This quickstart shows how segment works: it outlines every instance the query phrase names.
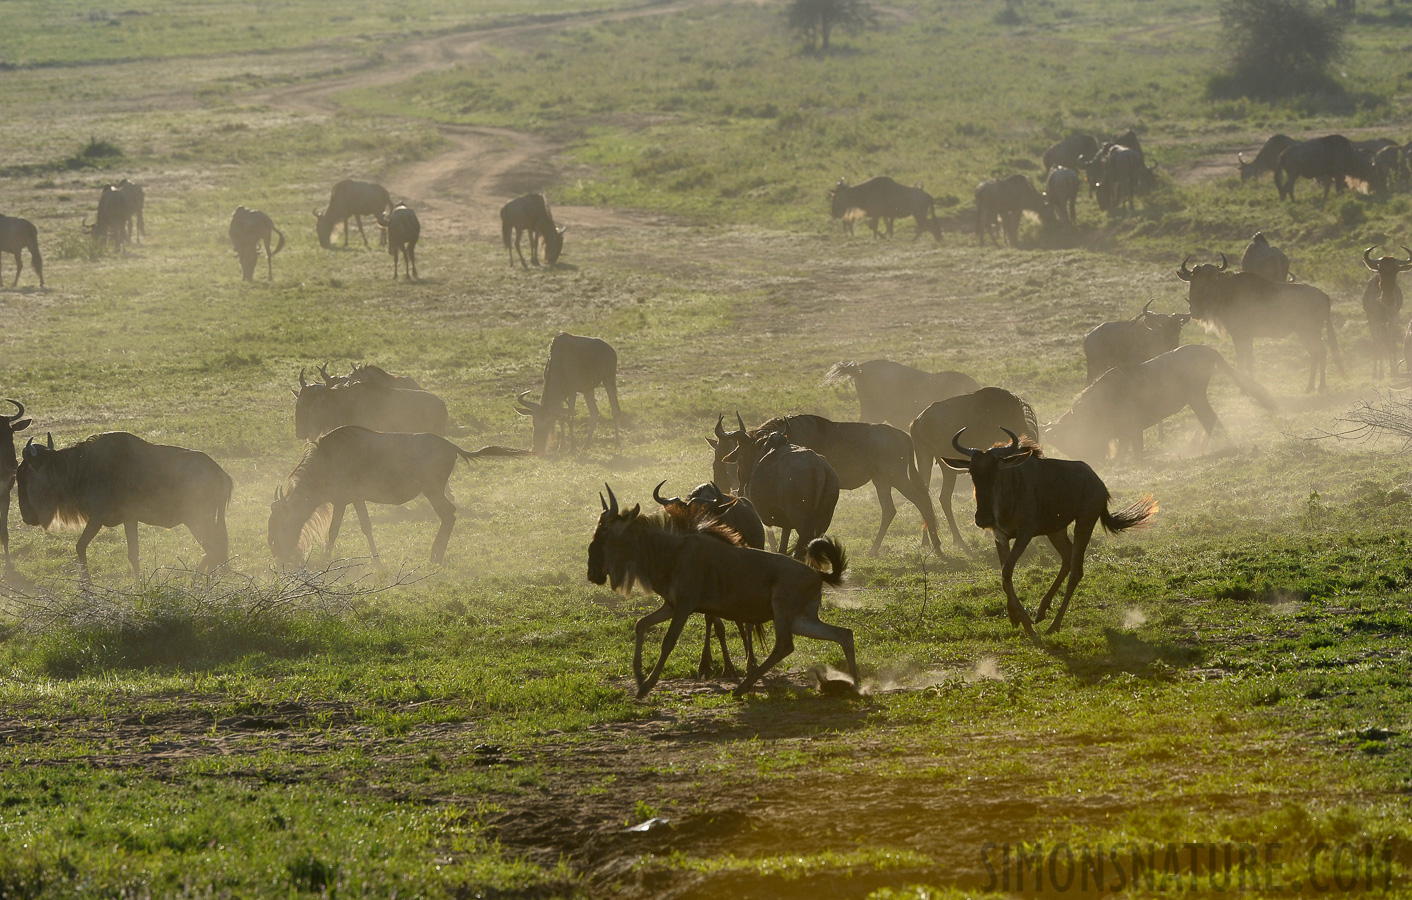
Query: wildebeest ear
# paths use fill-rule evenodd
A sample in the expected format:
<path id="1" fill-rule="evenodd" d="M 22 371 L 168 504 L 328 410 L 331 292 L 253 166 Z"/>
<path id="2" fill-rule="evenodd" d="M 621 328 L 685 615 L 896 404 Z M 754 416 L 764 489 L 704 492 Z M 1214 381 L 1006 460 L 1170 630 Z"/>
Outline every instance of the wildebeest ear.
<path id="1" fill-rule="evenodd" d="M 719 442 L 711 438 L 705 438 L 706 442 L 711 446 L 713 450 L 719 447 Z"/>
<path id="2" fill-rule="evenodd" d="M 11 422 L 9 426 L 12 431 L 20 431 L 25 429 L 32 423 L 32 419 L 28 418 L 23 418 Z"/>
<path id="3" fill-rule="evenodd" d="M 948 467 L 956 471 L 966 472 L 970 471 L 970 460 L 943 457 L 939 457 L 938 460 Z"/>
<path id="4" fill-rule="evenodd" d="M 640 515 L 640 504 L 635 504 L 634 507 L 626 512 L 626 518 L 630 521 L 636 518 Z"/>

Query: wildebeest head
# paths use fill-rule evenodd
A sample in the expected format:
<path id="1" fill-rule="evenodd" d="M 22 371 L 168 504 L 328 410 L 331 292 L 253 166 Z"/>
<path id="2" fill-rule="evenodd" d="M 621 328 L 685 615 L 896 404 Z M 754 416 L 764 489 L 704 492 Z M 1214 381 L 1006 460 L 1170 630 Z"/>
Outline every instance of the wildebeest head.
<path id="1" fill-rule="evenodd" d="M 311 383 L 306 380 L 305 370 L 301 369 L 299 380 L 300 388 L 296 393 L 295 425 L 296 437 L 307 440 L 317 439 L 316 425 L 313 421 L 315 405 L 319 402 L 319 397 L 322 393 L 332 389 L 327 384 Z"/>
<path id="2" fill-rule="evenodd" d="M 590 544 L 587 577 L 590 582 L 600 585 L 611 582 L 610 587 L 616 591 L 629 592 L 635 580 L 634 574 L 628 570 L 611 550 L 610 546 L 640 514 L 640 504 L 626 511 L 620 511 L 618 502 L 610 487 L 605 483 L 608 499 L 604 500 L 600 493 L 600 501 L 603 509 Z"/>
<path id="3" fill-rule="evenodd" d="M 728 432 L 723 429 L 723 414 L 718 417 L 718 422 L 715 428 L 715 438 L 705 438 L 713 451 L 713 483 L 739 490 L 734 462 L 726 462 L 726 457 L 735 450 L 742 436 L 749 435 L 737 412 L 738 431 Z"/>
<path id="4" fill-rule="evenodd" d="M 1396 275 L 1400 272 L 1412 270 L 1412 249 L 1401 247 L 1408 254 L 1405 260 L 1390 256 L 1379 257 L 1375 260 L 1371 258 L 1371 253 L 1375 246 L 1366 249 L 1362 259 L 1366 267 L 1377 274 L 1380 287 L 1385 287 L 1396 284 Z"/>
<path id="5" fill-rule="evenodd" d="M 1228 267 L 1228 260 L 1222 252 L 1220 267 L 1213 264 L 1201 264 L 1192 269 L 1187 266 L 1190 255 L 1184 258 L 1177 274 L 1180 279 L 1189 284 L 1189 292 L 1188 299 L 1191 315 L 1199 319 L 1206 319 L 1211 311 L 1211 306 L 1219 290 L 1222 277 Z"/>
<path id="6" fill-rule="evenodd" d="M 849 185 L 845 178 L 840 178 L 828 195 L 831 202 L 831 214 L 833 218 L 843 218 L 850 208 L 844 196 L 845 192 Z"/>
<path id="7" fill-rule="evenodd" d="M 564 241 L 564 236 L 567 226 L 556 226 L 553 230 L 544 235 L 545 245 L 545 258 L 547 263 L 551 265 L 556 263 L 561 254 Z"/>
<path id="8" fill-rule="evenodd" d="M 571 414 L 567 406 L 547 406 L 530 399 L 530 392 L 526 391 L 518 395 L 515 411 L 521 415 L 531 417 L 533 425 L 533 437 L 532 448 L 534 453 L 541 454 L 547 451 L 550 438 L 557 424 L 568 419 Z"/>
<path id="9" fill-rule="evenodd" d="M 1161 347 L 1163 352 L 1175 349 L 1180 341 L 1180 334 L 1183 327 L 1191 318 L 1191 314 L 1163 314 L 1151 312 L 1150 307 L 1153 301 L 1149 300 L 1140 314 L 1134 320 L 1148 331 L 1152 339 L 1153 344 Z"/>
<path id="10" fill-rule="evenodd" d="M 18 498 L 21 515 L 24 522 L 31 526 L 48 528 L 55 519 L 67 499 L 65 485 L 57 475 L 55 463 L 56 454 L 52 434 L 48 434 L 45 444 L 37 444 L 32 437 L 25 446 L 17 473 Z"/>
<path id="11" fill-rule="evenodd" d="M 734 464 L 738 474 L 739 490 L 743 492 L 750 483 L 755 467 L 771 451 L 787 448 L 789 444 L 788 438 L 783 432 L 773 431 L 752 435 L 743 432 L 743 426 L 736 446 L 723 460 L 727 465 Z"/>
<path id="12" fill-rule="evenodd" d="M 963 456 L 959 458 L 943 457 L 947 466 L 956 470 L 969 472 L 973 482 L 976 502 L 975 524 L 982 529 L 990 530 L 996 527 L 994 494 L 996 477 L 1002 468 L 1013 466 L 1042 455 L 1040 448 L 1031 441 L 1022 439 L 1013 432 L 1001 427 L 1011 440 L 1009 444 L 1000 443 L 987 450 L 965 447 L 959 440 L 965 428 L 953 435 L 952 446 Z"/>
<path id="13" fill-rule="evenodd" d="M 304 561 L 312 544 L 327 534 L 333 511 L 332 504 L 317 504 L 309 493 L 299 491 L 297 487 L 303 463 L 285 484 L 276 490 L 275 501 L 271 504 L 267 535 L 267 543 L 274 557 L 281 562 L 288 564 L 298 564 Z M 305 460 L 309 459 L 318 445 L 310 443 L 306 452 Z"/>

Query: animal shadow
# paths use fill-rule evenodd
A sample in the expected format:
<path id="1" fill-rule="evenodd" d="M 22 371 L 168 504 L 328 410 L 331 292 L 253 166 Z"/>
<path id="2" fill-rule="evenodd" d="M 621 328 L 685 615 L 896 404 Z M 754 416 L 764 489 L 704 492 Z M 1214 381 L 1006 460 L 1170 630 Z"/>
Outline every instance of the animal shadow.
<path id="1" fill-rule="evenodd" d="M 1044 651 L 1061 662 L 1075 678 L 1086 684 L 1096 683 L 1111 675 L 1125 673 L 1149 680 L 1169 680 L 1173 669 L 1186 669 L 1197 665 L 1202 661 L 1203 653 L 1199 648 L 1166 641 L 1148 640 L 1127 632 L 1109 627 L 1103 629 L 1106 648 L 1070 648 L 1047 643 L 1040 644 Z"/>

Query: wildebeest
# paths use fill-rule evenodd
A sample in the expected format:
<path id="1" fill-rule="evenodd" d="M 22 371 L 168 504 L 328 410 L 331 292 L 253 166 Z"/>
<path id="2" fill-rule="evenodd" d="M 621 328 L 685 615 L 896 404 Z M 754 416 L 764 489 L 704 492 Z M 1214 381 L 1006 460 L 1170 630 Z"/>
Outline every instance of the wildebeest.
<path id="1" fill-rule="evenodd" d="M 764 524 L 781 528 L 779 553 L 789 553 L 789 533 L 795 530 L 799 535 L 792 555 L 801 559 L 809 543 L 824 534 L 830 525 L 839 495 L 839 478 L 825 459 L 812 450 L 790 444 L 782 432 L 770 432 L 755 436 L 746 433 L 742 427 L 732 449 L 722 461 L 737 466 L 737 480 L 741 487 L 739 493 L 751 501 Z"/>
<path id="2" fill-rule="evenodd" d="M 1384 187 L 1388 191 L 1399 191 L 1405 189 L 1408 173 L 1403 148 L 1393 143 L 1377 151 L 1372 157 L 1375 170 L 1381 173 L 1381 177 Z"/>
<path id="3" fill-rule="evenodd" d="M 16 263 L 16 274 L 12 287 L 17 286 L 22 266 L 21 251 L 29 250 L 31 266 L 39 278 L 41 287 L 44 287 L 43 264 L 38 245 L 37 228 L 26 219 L 0 215 L 0 253 L 13 253 Z M 0 284 L 4 276 L 0 273 Z"/>
<path id="4" fill-rule="evenodd" d="M 1078 168 L 1080 158 L 1094 156 L 1098 151 L 1099 143 L 1096 137 L 1086 134 L 1073 134 L 1049 147 L 1043 154 L 1043 165 L 1046 171 L 1051 171 L 1056 167 L 1063 167 L 1073 170 Z"/>
<path id="5" fill-rule="evenodd" d="M 851 211 L 858 210 L 867 218 L 875 238 L 880 236 L 878 228 L 879 219 L 885 220 L 886 236 L 892 237 L 893 223 L 896 218 L 914 217 L 917 228 L 914 240 L 924 232 L 931 234 L 938 243 L 941 239 L 939 222 L 935 216 L 935 200 L 920 187 L 908 188 L 886 176 L 879 176 L 852 187 L 841 177 L 829 194 L 832 217 L 846 219 Z"/>
<path id="6" fill-rule="evenodd" d="M 128 242 L 133 242 L 134 238 L 139 236 L 145 239 L 145 221 L 144 217 L 145 199 L 145 193 L 143 187 L 125 178 L 115 185 L 124 197 L 127 218 L 124 223 L 124 227 Z"/>
<path id="7" fill-rule="evenodd" d="M 31 439 L 24 449 L 17 474 L 19 508 L 24 521 L 31 526 L 83 526 L 75 549 L 83 579 L 88 577 L 86 549 L 102 527 L 124 526 L 130 564 L 135 578 L 139 575 L 138 523 L 168 528 L 185 524 L 205 553 L 197 571 L 210 572 L 228 559 L 226 512 L 234 488 L 231 477 L 205 453 L 172 446 L 153 444 L 126 432 L 101 433 L 62 450 L 55 450 L 51 434 L 45 446 Z"/>
<path id="8" fill-rule="evenodd" d="M 942 463 L 942 484 L 938 497 L 956 545 L 966 547 L 955 521 L 952 504 L 958 474 L 943 461 L 950 453 L 950 438 L 962 429 L 992 441 L 1002 439 L 1002 429 L 1008 429 L 1037 441 L 1041 433 L 1032 406 L 1009 391 L 996 387 L 986 387 L 975 391 L 932 404 L 913 421 L 910 429 L 917 469 L 921 477 L 924 491 L 929 489 L 933 463 Z"/>
<path id="9" fill-rule="evenodd" d="M 344 232 L 344 247 L 348 245 L 348 220 L 353 219 L 356 223 L 366 248 L 370 247 L 363 228 L 362 216 L 374 217 L 388 210 L 392 204 L 387 190 L 379 184 L 346 179 L 334 184 L 328 205 L 323 213 L 316 210 L 312 213 L 316 219 L 316 231 L 321 247 L 332 250 L 331 236 L 335 226 L 342 221 Z"/>
<path id="10" fill-rule="evenodd" d="M 448 423 L 446 404 L 437 396 L 427 391 L 396 388 L 373 382 L 322 384 L 307 382 L 301 370 L 300 389 L 296 393 L 295 426 L 296 437 L 311 441 L 341 426 L 356 425 L 379 431 L 444 434 Z"/>
<path id="11" fill-rule="evenodd" d="M 819 620 L 823 584 L 840 585 L 848 562 L 842 546 L 832 539 L 815 539 L 805 549 L 808 565 L 781 556 L 734 545 L 708 517 L 693 519 L 694 533 L 665 522 L 671 511 L 654 516 L 642 516 L 638 505 L 622 512 L 610 487 L 588 551 L 588 580 L 628 595 L 636 584 L 660 596 L 664 605 L 635 623 L 634 671 L 640 700 L 652 690 L 688 618 L 695 613 L 751 624 L 774 623 L 775 646 L 760 666 L 751 668 L 733 694 L 739 698 L 792 651 L 795 635 L 836 642 L 842 648 L 855 688 L 858 680 L 852 631 Z M 652 673 L 643 677 L 642 650 L 648 628 L 671 620 Z M 687 506 L 682 515 L 697 515 Z"/>
<path id="12" fill-rule="evenodd" d="M 1073 224 L 1076 220 L 1076 202 L 1081 180 L 1075 170 L 1064 166 L 1059 166 L 1050 170 L 1046 180 L 1046 186 L 1042 197 L 1055 213 L 1060 221 L 1066 224 Z"/>
<path id="13" fill-rule="evenodd" d="M 1143 457 L 1143 431 L 1190 406 L 1204 430 L 1203 447 L 1221 424 L 1206 395 L 1213 372 L 1219 368 L 1245 393 L 1267 410 L 1276 411 L 1275 402 L 1263 387 L 1234 370 L 1216 349 L 1202 345 L 1185 345 L 1138 364 L 1111 368 L 1076 397 L 1072 409 L 1047 428 L 1045 439 L 1072 456 L 1088 459 L 1108 457 L 1110 445 L 1116 442 L 1119 456 L 1127 450 L 1137 459 Z"/>
<path id="14" fill-rule="evenodd" d="M 14 443 L 14 433 L 24 430 L 31 424 L 31 419 L 24 415 L 24 407 L 17 401 L 9 399 L 4 401 L 15 406 L 17 411 L 13 416 L 0 413 L 0 550 L 3 550 L 5 572 L 10 570 L 8 531 L 8 523 L 11 489 L 14 484 L 18 465 Z"/>
<path id="15" fill-rule="evenodd" d="M 544 369 L 544 387 L 538 404 L 529 399 L 529 392 L 520 393 L 516 411 L 533 419 L 533 452 L 544 453 L 557 423 L 567 422 L 571 453 L 574 449 L 573 418 L 577 395 L 583 393 L 589 412 L 589 430 L 583 446 L 591 445 L 598 418 L 598 409 L 594 394 L 599 385 L 605 389 L 612 414 L 615 434 L 615 448 L 621 449 L 619 429 L 620 410 L 616 385 L 617 355 L 613 347 L 603 340 L 559 332 L 551 342 L 548 360 Z"/>
<path id="16" fill-rule="evenodd" d="M 1264 174 L 1274 172 L 1280 155 L 1287 148 L 1297 143 L 1293 138 L 1283 134 L 1276 134 L 1267 139 L 1252 162 L 1246 162 L 1241 152 L 1237 154 L 1238 166 L 1242 182 L 1259 177 Z"/>
<path id="17" fill-rule="evenodd" d="M 385 242 L 394 261 L 394 281 L 397 277 L 399 254 L 405 261 L 405 275 L 408 280 L 417 278 L 415 258 L 415 249 L 420 233 L 420 224 L 415 212 L 404 204 L 400 202 L 388 216 L 380 212 L 375 215 L 380 227 L 385 230 Z"/>
<path id="18" fill-rule="evenodd" d="M 236 251 L 241 267 L 244 281 L 249 282 L 253 280 L 253 274 L 258 258 L 261 243 L 263 243 L 267 262 L 267 281 L 272 281 L 272 257 L 285 247 L 285 236 L 273 223 L 269 216 L 263 212 L 239 205 L 234 212 L 229 228 L 229 237 Z M 271 233 L 279 235 L 278 245 L 271 248 Z"/>
<path id="19" fill-rule="evenodd" d="M 964 373 L 953 371 L 930 373 L 888 360 L 876 359 L 861 363 L 842 361 L 833 365 L 824 376 L 825 384 L 832 384 L 850 378 L 854 381 L 860 404 L 859 422 L 885 422 L 905 429 L 915 417 L 931 403 L 979 389 L 979 383 Z"/>
<path id="20" fill-rule="evenodd" d="M 1270 244 L 1262 232 L 1256 231 L 1244 251 L 1241 261 L 1241 270 L 1259 275 L 1272 282 L 1283 283 L 1289 280 L 1289 259 L 1282 251 Z"/>
<path id="21" fill-rule="evenodd" d="M 1237 368 L 1253 377 L 1253 340 L 1257 337 L 1280 338 L 1294 332 L 1302 342 L 1309 356 L 1309 377 L 1306 393 L 1315 389 L 1315 373 L 1320 392 L 1326 388 L 1326 351 L 1323 333 L 1327 327 L 1327 346 L 1342 373 L 1343 367 L 1332 319 L 1330 298 L 1312 285 L 1296 283 L 1275 283 L 1251 272 L 1226 273 L 1227 259 L 1222 253 L 1222 265 L 1203 264 L 1188 270 L 1186 256 L 1176 275 L 1189 284 L 1189 305 L 1193 317 L 1220 333 L 1229 334 L 1235 347 Z"/>
<path id="22" fill-rule="evenodd" d="M 1300 177 L 1317 180 L 1324 184 L 1324 198 L 1327 199 L 1329 186 L 1333 185 L 1338 193 L 1342 193 L 1349 179 L 1356 179 L 1368 185 L 1371 190 L 1382 191 L 1383 182 L 1373 162 L 1344 136 L 1335 134 L 1291 145 L 1280 154 L 1274 172 L 1274 180 L 1281 200 L 1294 200 L 1294 188 Z"/>
<path id="23" fill-rule="evenodd" d="M 1043 620 L 1066 575 L 1067 587 L 1048 632 L 1058 632 L 1074 591 L 1082 577 L 1085 551 L 1095 526 L 1100 523 L 1111 533 L 1136 527 L 1148 522 L 1158 509 L 1150 495 L 1117 512 L 1108 511 L 1109 491 L 1091 467 L 1084 462 L 1045 458 L 1039 446 L 1010 432 L 1011 443 L 986 450 L 974 449 L 960 444 L 960 431 L 951 442 L 962 457 L 946 459 L 947 464 L 970 473 L 976 494 L 975 525 L 992 533 L 1002 565 L 1002 579 L 1010 622 L 1033 634 L 1033 622 Z M 1013 584 L 1013 569 L 1030 542 L 1037 536 L 1047 537 L 1062 561 L 1061 569 L 1040 604 L 1033 621 L 1017 597 Z M 1075 525 L 1072 540 L 1067 533 L 1070 522 Z"/>
<path id="24" fill-rule="evenodd" d="M 1141 150 L 1120 143 L 1104 144 L 1095 157 L 1081 160 L 1090 186 L 1090 194 L 1095 195 L 1100 208 L 1106 211 L 1113 211 L 1124 205 L 1131 211 L 1138 188 L 1151 179 L 1151 172 L 1147 169 Z"/>
<path id="25" fill-rule="evenodd" d="M 387 388 L 396 388 L 412 390 L 425 390 L 418 381 L 410 376 L 394 375 L 375 365 L 369 364 L 354 364 L 346 376 L 335 376 L 345 383 L 368 383 L 377 384 Z M 327 383 L 333 380 L 328 375 L 324 366 L 320 366 L 318 370 Z"/>
<path id="26" fill-rule="evenodd" d="M 987 235 L 998 246 L 1000 242 L 995 235 L 995 226 L 998 221 L 1010 246 L 1018 246 L 1018 228 L 1021 215 L 1026 210 L 1034 212 L 1040 216 L 1043 223 L 1047 224 L 1053 220 L 1053 213 L 1041 194 L 1024 174 L 1015 174 L 1005 178 L 986 181 L 976 187 L 974 196 L 977 209 L 976 232 L 978 243 L 983 245 Z"/>
<path id="27" fill-rule="evenodd" d="M 1399 328 L 1399 317 L 1403 299 L 1402 291 L 1397 283 L 1397 274 L 1412 269 L 1412 250 L 1404 246 L 1403 250 L 1408 254 L 1407 260 L 1385 255 L 1375 261 L 1369 256 L 1374 247 L 1368 247 L 1363 256 L 1364 265 L 1375 273 L 1366 284 L 1361 301 L 1370 331 L 1374 364 L 1374 378 L 1382 377 L 1384 359 L 1387 363 L 1387 372 L 1390 376 L 1396 371 L 1397 363 L 1396 335 Z"/>
<path id="28" fill-rule="evenodd" d="M 1108 369 L 1118 366 L 1139 364 L 1177 347 L 1183 326 L 1191 319 L 1190 314 L 1160 314 L 1151 312 L 1150 307 L 1153 301 L 1149 300 L 1140 313 L 1131 319 L 1101 323 L 1086 335 L 1083 344 L 1087 370 L 1086 383 L 1091 384 Z"/>
<path id="29" fill-rule="evenodd" d="M 564 227 L 556 225 L 546 200 L 541 194 L 529 194 L 508 202 L 501 208 L 502 238 L 505 247 L 510 253 L 510 263 L 512 267 L 517 253 L 524 269 L 528 269 L 520 246 L 522 235 L 528 231 L 531 248 L 531 261 L 538 267 L 538 244 L 541 239 L 544 243 L 546 264 L 554 265 L 562 252 Z"/>
<path id="30" fill-rule="evenodd" d="M 104 186 L 101 190 L 95 222 L 91 227 L 84 219 L 84 228 L 89 234 L 94 245 L 101 245 L 106 239 L 115 251 L 122 249 L 128 241 L 127 226 L 129 215 L 127 208 L 127 198 L 119 188 L 111 184 Z"/>
<path id="31" fill-rule="evenodd" d="M 526 451 L 493 445 L 469 452 L 433 433 L 385 433 L 351 425 L 334 429 L 307 447 L 301 460 L 291 472 L 271 508 L 267 539 L 275 558 L 288 563 L 301 562 L 312 540 L 326 533 L 325 550 L 331 556 L 347 505 L 353 504 L 374 560 L 379 556 L 372 534 L 366 503 L 400 505 L 424 494 L 442 522 L 432 546 L 431 563 L 441 564 L 455 521 L 456 507 L 447 483 L 458 458 L 469 460 L 490 457 L 515 457 L 527 455 Z"/>

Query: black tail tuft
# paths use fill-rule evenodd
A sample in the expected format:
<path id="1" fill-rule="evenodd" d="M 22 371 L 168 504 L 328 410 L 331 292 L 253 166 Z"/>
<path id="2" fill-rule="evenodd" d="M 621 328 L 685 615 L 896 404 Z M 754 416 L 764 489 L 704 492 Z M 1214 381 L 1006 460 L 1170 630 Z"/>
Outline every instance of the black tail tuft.
<path id="1" fill-rule="evenodd" d="M 1159 509 L 1154 497 L 1149 494 L 1125 508 L 1115 512 L 1110 512 L 1105 508 L 1100 517 L 1103 527 L 1110 533 L 1146 526 Z"/>
<path id="2" fill-rule="evenodd" d="M 830 537 L 820 537 L 810 542 L 807 548 L 806 557 L 809 565 L 819 571 L 822 578 L 829 585 L 836 586 L 842 583 L 847 565 L 847 556 L 843 546 L 837 539 Z M 826 572 L 823 567 L 827 563 L 830 569 Z"/>

